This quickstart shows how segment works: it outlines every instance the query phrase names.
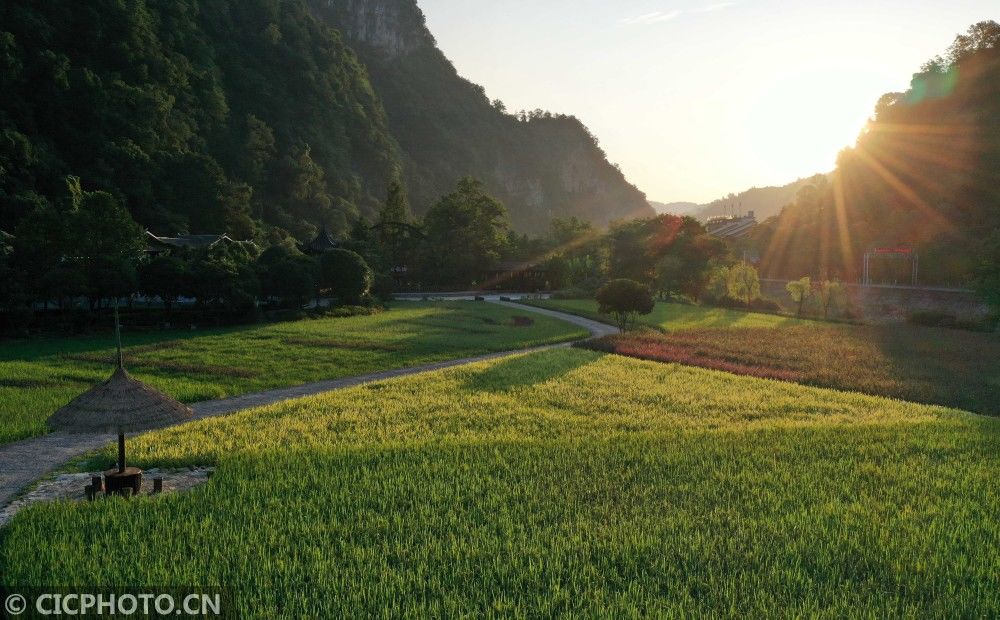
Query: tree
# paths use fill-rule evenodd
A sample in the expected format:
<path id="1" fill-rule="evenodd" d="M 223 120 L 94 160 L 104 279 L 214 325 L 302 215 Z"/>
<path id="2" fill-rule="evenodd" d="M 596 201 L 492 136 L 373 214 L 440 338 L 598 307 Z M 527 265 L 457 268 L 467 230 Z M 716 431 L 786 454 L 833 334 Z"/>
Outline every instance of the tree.
<path id="1" fill-rule="evenodd" d="M 79 178 L 71 177 L 68 182 L 73 208 L 72 217 L 66 244 L 63 250 L 67 256 L 79 261 L 89 286 L 92 306 L 98 305 L 103 298 L 128 296 L 135 292 L 136 279 L 135 267 L 144 249 L 141 229 L 121 203 L 107 192 L 89 192 L 81 190 Z"/>
<path id="2" fill-rule="evenodd" d="M 41 292 L 44 299 L 49 300 L 55 300 L 59 307 L 63 308 L 66 300 L 72 300 L 78 297 L 86 297 L 90 291 L 86 277 L 78 261 L 64 260 L 47 272 L 37 284 L 38 288 Z"/>
<path id="3" fill-rule="evenodd" d="M 720 265 L 710 272 L 705 288 L 705 295 L 710 301 L 717 302 L 723 301 L 729 294 L 729 276 L 730 268 L 724 265 Z"/>
<path id="4" fill-rule="evenodd" d="M 236 277 L 230 281 L 229 286 L 225 293 L 224 302 L 231 311 L 242 314 L 247 314 L 255 311 L 257 298 L 260 294 L 260 285 L 255 271 L 249 265 L 241 264 L 236 266 Z"/>
<path id="5" fill-rule="evenodd" d="M 317 290 L 318 266 L 314 259 L 301 253 L 294 246 L 284 244 L 272 246 L 258 258 L 255 266 L 261 285 L 262 294 L 266 298 L 277 298 L 292 306 L 300 307 L 313 298 Z"/>
<path id="6" fill-rule="evenodd" d="M 988 304 L 993 308 L 996 315 L 1000 317 L 1000 229 L 997 229 L 982 243 L 977 254 L 978 264 L 974 273 L 974 284 L 977 291 Z"/>
<path id="7" fill-rule="evenodd" d="M 216 305 L 232 313 L 248 313 L 256 307 L 256 299 L 260 292 L 260 285 L 256 273 L 248 265 L 210 255 L 204 255 L 195 260 L 191 275 L 192 293 L 202 307 Z"/>
<path id="8" fill-rule="evenodd" d="M 678 284 L 680 292 L 693 300 L 698 301 L 703 296 L 710 277 L 714 268 L 719 261 L 725 260 L 729 252 L 728 247 L 724 241 L 720 239 L 705 233 L 703 227 L 695 221 L 698 229 L 690 230 L 686 227 L 679 236 L 673 252 L 677 254 L 683 265 Z M 692 219 L 685 217 L 685 222 Z"/>
<path id="9" fill-rule="evenodd" d="M 274 132 L 266 123 L 252 114 L 247 114 L 244 120 L 244 134 L 242 142 L 237 150 L 236 159 L 244 180 L 252 184 L 263 180 L 265 171 L 276 154 Z"/>
<path id="10" fill-rule="evenodd" d="M 334 203 L 328 193 L 324 169 L 313 159 L 311 146 L 303 143 L 278 161 L 278 169 L 273 182 L 277 184 L 276 193 L 283 201 L 282 208 L 293 217 L 302 220 L 307 218 L 320 219 L 324 222 L 337 224 L 331 228 L 337 233 L 345 232 L 347 222 L 344 216 L 335 222 L 328 221 L 333 214 Z"/>
<path id="11" fill-rule="evenodd" d="M 759 298 L 761 291 L 759 275 L 756 268 L 744 262 L 738 263 L 729 268 L 728 272 L 727 287 L 729 295 L 735 299 L 743 301 L 749 308 L 753 300 Z"/>
<path id="12" fill-rule="evenodd" d="M 656 271 L 654 281 L 655 286 L 661 300 L 666 299 L 670 294 L 680 292 L 682 283 L 685 278 L 685 265 L 683 260 L 678 256 L 671 254 L 662 257 L 656 264 Z"/>
<path id="13" fill-rule="evenodd" d="M 803 309 L 805 304 L 812 294 L 812 285 L 810 277 L 806 276 L 798 280 L 790 282 L 786 285 L 786 289 L 789 293 L 792 299 L 797 305 L 797 316 L 801 317 L 803 313 Z"/>
<path id="14" fill-rule="evenodd" d="M 114 257 L 96 259 L 87 266 L 85 274 L 88 286 L 88 292 L 92 304 L 100 304 L 101 300 L 127 298 L 131 299 L 138 287 L 138 283 L 135 262 L 127 259 Z"/>
<path id="15" fill-rule="evenodd" d="M 649 287 L 633 280 L 625 279 L 617 279 L 609 282 L 598 290 L 596 296 L 599 306 L 599 311 L 613 316 L 618 327 L 623 332 L 634 327 L 638 315 L 649 315 L 656 305 Z"/>
<path id="16" fill-rule="evenodd" d="M 432 207 L 424 219 L 427 240 L 424 248 L 423 269 L 426 278 L 432 283 L 462 286 L 471 284 L 499 259 L 508 239 L 509 223 L 506 209 L 501 203 L 486 192 L 481 182 L 467 176 L 460 181 L 455 191 L 445 196 Z"/>
<path id="17" fill-rule="evenodd" d="M 141 264 L 138 270 L 139 284 L 139 290 L 146 296 L 159 298 L 164 305 L 168 315 L 171 313 L 173 303 L 181 296 L 188 286 L 189 270 L 185 262 L 175 256 L 163 255 Z"/>
<path id="18" fill-rule="evenodd" d="M 61 200 L 56 205 L 44 200 L 38 203 L 20 222 L 14 231 L 13 251 L 10 257 L 10 266 L 22 277 L 23 291 L 30 298 L 44 303 L 49 300 L 48 291 L 43 288 L 45 276 L 62 263 L 66 254 L 69 222 L 73 216 L 67 200 Z"/>
<path id="19" fill-rule="evenodd" d="M 17 272 L 10 263 L 7 250 L 0 245 L 0 309 L 4 309 L 9 310 L 23 301 L 23 292 L 21 286 L 23 279 L 23 275 Z"/>
<path id="20" fill-rule="evenodd" d="M 550 246 L 559 254 L 571 254 L 576 250 L 583 248 L 598 237 L 598 233 L 592 222 L 574 217 L 567 218 L 553 218 L 550 224 L 550 230 L 548 234 Z"/>
<path id="21" fill-rule="evenodd" d="M 408 199 L 403 185 L 397 180 L 393 180 L 388 187 L 387 198 L 385 203 L 379 214 L 379 224 L 401 224 L 410 222 L 410 208 Z"/>
<path id="22" fill-rule="evenodd" d="M 541 240 L 541 247 L 534 256 L 548 254 L 550 258 L 547 265 L 549 269 L 549 278 L 553 288 L 576 287 L 594 290 L 605 280 L 604 266 L 607 249 L 602 236 L 591 222 L 574 217 L 564 219 L 555 217 L 551 222 L 549 233 Z"/>
<path id="23" fill-rule="evenodd" d="M 368 294 L 373 283 L 373 272 L 363 258 L 355 252 L 342 249 L 334 249 L 326 252 L 320 257 L 320 283 L 322 288 L 327 290 L 345 304 L 357 304 Z"/>
<path id="24" fill-rule="evenodd" d="M 393 180 L 389 185 L 386 202 L 381 209 L 376 227 L 378 251 L 382 260 L 380 271 L 384 271 L 405 265 L 411 261 L 414 244 L 414 227 L 410 224 L 411 218 L 409 202 L 403 185 L 397 180 Z"/>
<path id="25" fill-rule="evenodd" d="M 69 173 L 79 174 L 90 188 L 105 190 L 127 205 L 137 220 L 159 232 L 222 233 L 249 239 L 258 221 L 300 232 L 313 221 L 350 222 L 357 214 L 357 205 L 372 206 L 371 188 L 384 185 L 399 166 L 398 150 L 389 136 L 385 113 L 361 62 L 340 35 L 302 7 L 289 8 L 275 2 L 99 2 L 95 4 L 11 0 L 0 10 L 0 183 L 0 227 L 12 233 L 28 211 L 9 199 L 33 190 L 55 202 L 63 190 L 53 181 Z M 320 185 L 307 190 L 308 204 L 291 195 L 303 185 L 284 176 L 286 155 L 295 167 L 310 168 L 301 148 L 307 141 L 314 146 L 308 158 L 323 172 Z M 306 214 L 288 212 L 304 206 Z"/>
<path id="26" fill-rule="evenodd" d="M 706 234 L 703 226 L 693 218 L 662 214 L 653 218 L 632 221 L 614 226 L 608 234 L 609 270 L 612 275 L 652 283 L 658 294 L 664 297 L 671 294 L 684 294 L 694 299 L 700 298 L 708 279 L 712 262 L 726 256 L 728 252 L 724 242 Z"/>
<path id="27" fill-rule="evenodd" d="M 23 276 L 34 297 L 44 303 L 53 298 L 60 299 L 77 294 L 77 283 L 81 273 L 86 285 L 86 293 L 93 308 L 104 298 L 130 296 L 135 290 L 135 265 L 143 251 L 142 231 L 128 212 L 115 197 L 106 192 L 89 192 L 82 189 L 79 178 L 70 176 L 64 180 L 69 195 L 54 205 L 42 200 L 21 222 L 16 230 L 12 263 Z"/>
<path id="28" fill-rule="evenodd" d="M 642 220 L 634 220 L 613 226 L 606 237 L 609 248 L 609 272 L 612 277 L 623 279 L 629 279 L 645 283 L 651 282 L 654 276 L 656 256 L 652 247 L 649 222 Z"/>
<path id="29" fill-rule="evenodd" d="M 847 290 L 841 282 L 828 280 L 821 283 L 819 290 L 819 298 L 823 313 L 824 319 L 829 318 L 829 313 L 835 308 L 841 308 L 846 306 L 847 296 Z"/>
<path id="30" fill-rule="evenodd" d="M 229 289 L 238 276 L 236 266 L 229 262 L 202 257 L 193 261 L 189 283 L 189 295 L 194 297 L 200 306 L 207 306 L 223 302 Z"/>

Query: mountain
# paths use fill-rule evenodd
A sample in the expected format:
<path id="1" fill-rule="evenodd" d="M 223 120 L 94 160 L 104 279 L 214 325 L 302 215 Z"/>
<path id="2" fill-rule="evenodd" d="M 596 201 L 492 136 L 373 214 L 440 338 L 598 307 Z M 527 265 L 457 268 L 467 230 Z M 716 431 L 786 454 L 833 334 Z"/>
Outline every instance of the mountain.
<path id="1" fill-rule="evenodd" d="M 474 175 L 507 204 L 517 229 L 538 233 L 556 216 L 576 216 L 602 224 L 616 218 L 653 213 L 642 196 L 604 156 L 595 139 L 576 118 L 546 114 L 511 116 L 487 101 L 483 89 L 462 79 L 437 47 L 414 0 L 376 2 L 301 0 L 96 0 L 92 2 L 11 0 L 0 4 L 0 187 L 0 228 L 11 232 L 31 209 L 64 203 L 67 175 L 78 176 L 84 190 L 106 190 L 121 200 L 140 224 L 159 234 L 227 232 L 234 236 L 263 238 L 286 231 L 305 240 L 323 225 L 336 234 L 346 232 L 359 217 L 374 219 L 392 180 L 403 176 L 418 215 L 454 187 L 460 176 Z"/>
<path id="2" fill-rule="evenodd" d="M 663 203 L 651 201 L 648 203 L 659 213 L 667 213 L 684 216 L 689 215 L 703 221 L 715 216 L 732 215 L 741 215 L 753 210 L 758 221 L 763 221 L 780 213 L 783 208 L 795 202 L 796 197 L 802 188 L 822 182 L 825 175 L 816 175 L 812 177 L 801 179 L 783 186 L 764 187 L 760 188 L 755 187 L 736 194 L 731 193 L 727 196 L 705 204 L 686 202 Z"/>
<path id="3" fill-rule="evenodd" d="M 703 206 L 696 203 L 686 202 L 660 203 L 662 202 L 649 201 L 650 206 L 659 214 L 670 214 L 682 216 L 687 215 L 692 215 Z"/>
<path id="4" fill-rule="evenodd" d="M 696 212 L 697 217 L 704 220 L 714 216 L 733 215 L 741 215 L 753 210 L 759 222 L 778 215 L 784 207 L 794 202 L 799 191 L 803 188 L 820 182 L 824 175 L 815 176 L 798 180 L 783 186 L 755 187 L 736 194 L 732 194 L 701 206 Z"/>
<path id="5" fill-rule="evenodd" d="M 343 231 L 360 215 L 374 215 L 400 165 L 383 109 L 362 65 L 337 32 L 316 21 L 301 3 L 272 0 L 152 0 L 87 2 L 11 0 L 0 5 L 0 191 L 0 226 L 12 229 L 28 210 L 60 201 L 66 194 L 65 175 L 77 175 L 86 190 L 106 190 L 121 200 L 139 223 L 161 234 L 226 232 L 246 238 L 268 226 L 283 228 L 305 238 L 320 225 Z"/>
<path id="6" fill-rule="evenodd" d="M 514 227 L 522 232 L 537 233 L 547 228 L 552 218 L 576 216 L 602 226 L 617 219 L 654 215 L 641 191 L 629 183 L 619 169 L 608 162 L 596 139 L 577 118 L 538 111 L 526 114 L 508 114 L 500 102 L 490 102 L 483 87 L 463 79 L 438 47 L 415 0 L 306 0 L 314 15 L 339 30 L 364 63 L 385 109 L 391 133 L 400 146 L 404 175 L 416 214 L 423 213 L 465 175 L 476 176 L 508 207 Z"/>

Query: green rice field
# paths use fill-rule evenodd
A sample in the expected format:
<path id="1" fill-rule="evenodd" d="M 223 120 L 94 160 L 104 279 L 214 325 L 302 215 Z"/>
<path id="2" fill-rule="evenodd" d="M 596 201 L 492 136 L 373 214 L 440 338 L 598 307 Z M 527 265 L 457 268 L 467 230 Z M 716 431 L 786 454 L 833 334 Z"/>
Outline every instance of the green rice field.
<path id="1" fill-rule="evenodd" d="M 561 321 L 529 313 L 534 323 L 528 326 L 514 326 L 513 318 L 519 311 L 491 304 L 454 302 L 402 304 L 376 315 L 299 321 L 231 329 L 134 333 L 123 332 L 127 368 L 138 378 L 183 401 L 193 402 L 451 359 L 572 340 L 586 335 L 585 331 Z M 53 411 L 110 374 L 115 345 L 111 333 L 89 337 L 0 342 L 0 444 L 44 433 L 44 421 Z"/>
<path id="2" fill-rule="evenodd" d="M 378 383 L 199 422 L 143 436 L 130 445 L 137 466 L 216 464 L 219 469 L 209 483 L 186 494 L 143 499 L 35 505 L 0 531 L 0 573 L 8 584 L 185 585 L 229 587 L 241 617 L 600 616 L 996 617 L 1000 612 L 1000 421 L 950 409 L 575 349 L 558 349 Z"/>
<path id="3" fill-rule="evenodd" d="M 749 312 L 739 310 L 658 302 L 650 315 L 639 316 L 639 323 L 649 326 L 670 331 L 686 329 L 727 328 L 769 328 L 802 325 L 817 325 L 818 323 L 810 320 L 772 314 Z M 609 323 L 613 323 L 609 316 L 599 313 L 597 302 L 593 300 L 550 300 L 524 300 L 525 304 L 569 313 Z"/>

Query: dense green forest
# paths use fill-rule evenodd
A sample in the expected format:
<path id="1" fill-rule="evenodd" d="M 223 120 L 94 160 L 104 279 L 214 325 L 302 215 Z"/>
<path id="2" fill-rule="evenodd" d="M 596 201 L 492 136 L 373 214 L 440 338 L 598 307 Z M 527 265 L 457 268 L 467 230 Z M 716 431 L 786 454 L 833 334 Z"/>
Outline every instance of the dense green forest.
<path id="1" fill-rule="evenodd" d="M 460 77 L 451 62 L 438 49 L 415 0 L 307 0 L 316 14 L 342 31 L 365 64 L 388 115 L 390 130 L 401 146 L 405 175 L 415 213 L 422 214 L 466 174 L 481 179 L 489 191 L 507 205 L 513 226 L 521 232 L 543 233 L 553 217 L 579 217 L 603 226 L 616 219 L 653 216 L 653 211 L 640 191 L 627 181 L 619 169 L 608 162 L 596 139 L 577 118 L 538 110 L 510 114 L 501 101 L 490 101 L 483 88 Z"/>
<path id="2" fill-rule="evenodd" d="M 85 189 L 108 191 L 126 205 L 137 221 L 161 234 L 177 232 L 227 232 L 246 239 L 264 222 L 305 237 L 320 223 L 342 231 L 360 214 L 372 215 L 398 165 L 383 111 L 364 70 L 338 33 L 314 19 L 301 3 L 272 0 L 156 0 L 120 2 L 114 0 L 33 2 L 14 0 L 0 6 L 0 88 L 5 93 L 0 106 L 0 227 L 11 231 L 27 213 L 63 194 L 66 174 L 79 176 Z"/>
<path id="3" fill-rule="evenodd" d="M 922 284 L 978 285 L 983 292 L 1000 290 L 1000 68 L 1000 24 L 984 21 L 957 38 L 947 53 L 928 62 L 913 78 L 908 91 L 884 95 L 856 145 L 840 154 L 836 171 L 827 179 L 821 178 L 801 189 L 794 203 L 758 228 L 751 243 L 760 254 L 763 274 L 775 277 L 796 278 L 805 275 L 858 279 L 864 252 L 870 247 L 909 245 L 919 252 Z"/>
<path id="4" fill-rule="evenodd" d="M 323 225 L 336 234 L 346 233 L 360 217 L 373 222 L 390 181 L 401 179 L 408 188 L 416 213 L 423 214 L 461 178 L 471 174 L 484 179 L 490 190 L 508 205 L 514 225 L 522 231 L 542 232 L 553 216 L 574 215 L 601 223 L 648 208 L 643 197 L 604 157 L 592 135 L 575 118 L 540 114 L 512 116 L 486 100 L 483 89 L 462 79 L 435 45 L 413 0 L 392 3 L 407 14 L 373 14 L 363 2 L 326 3 L 297 0 L 97 0 L 89 2 L 11 0 L 0 8 L 0 229 L 12 233 L 27 213 L 61 199 L 68 174 L 79 177 L 84 191 L 107 191 L 124 204 L 137 222 L 158 234 L 228 232 L 231 236 L 273 243 L 288 233 L 303 241 Z M 350 20 L 368 20 L 363 30 L 407 42 L 417 36 L 421 43 L 382 63 L 371 46 L 351 35 L 359 26 Z M 374 88 L 366 62 L 373 67 Z M 382 101 L 393 113 L 388 120 Z"/>

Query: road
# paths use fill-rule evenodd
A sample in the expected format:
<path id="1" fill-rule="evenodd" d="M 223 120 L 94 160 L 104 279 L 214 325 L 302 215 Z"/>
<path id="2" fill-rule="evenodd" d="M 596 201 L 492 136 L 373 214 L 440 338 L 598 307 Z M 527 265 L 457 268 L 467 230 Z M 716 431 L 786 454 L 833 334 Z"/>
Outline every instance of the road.
<path id="1" fill-rule="evenodd" d="M 110 444 L 111 436 L 104 434 L 71 434 L 58 432 L 0 446 L 0 507 L 4 507 L 24 489 L 74 458 Z M 205 401 L 191 405 L 196 420 L 225 415 L 239 411 L 393 378 L 416 375 L 468 364 L 559 347 L 567 347 L 574 343 L 565 343 L 560 345 L 514 350 L 385 371 L 238 396 L 221 400 Z M 565 313 L 507 302 L 490 300 L 491 303 L 552 317 L 587 329 L 592 337 L 601 337 L 617 332 L 615 328 L 599 322 Z"/>

